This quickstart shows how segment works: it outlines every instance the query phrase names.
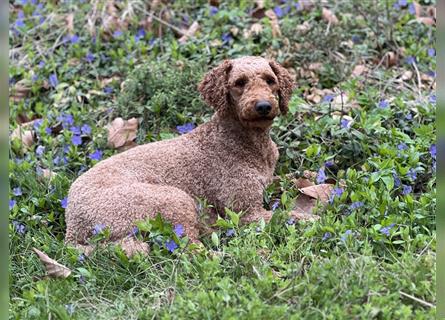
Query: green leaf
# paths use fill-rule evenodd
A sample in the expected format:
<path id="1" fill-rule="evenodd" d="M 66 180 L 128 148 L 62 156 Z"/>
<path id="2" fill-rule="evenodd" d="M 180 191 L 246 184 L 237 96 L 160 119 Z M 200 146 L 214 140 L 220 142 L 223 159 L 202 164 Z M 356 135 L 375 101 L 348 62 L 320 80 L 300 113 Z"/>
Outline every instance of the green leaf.
<path id="1" fill-rule="evenodd" d="M 388 191 L 391 191 L 393 189 L 394 185 L 394 178 L 391 176 L 385 176 L 381 177 L 381 179 L 385 184 Z"/>
<path id="2" fill-rule="evenodd" d="M 220 242 L 217 233 L 213 232 L 212 233 L 211 237 L 213 244 L 217 247 L 219 247 Z"/>

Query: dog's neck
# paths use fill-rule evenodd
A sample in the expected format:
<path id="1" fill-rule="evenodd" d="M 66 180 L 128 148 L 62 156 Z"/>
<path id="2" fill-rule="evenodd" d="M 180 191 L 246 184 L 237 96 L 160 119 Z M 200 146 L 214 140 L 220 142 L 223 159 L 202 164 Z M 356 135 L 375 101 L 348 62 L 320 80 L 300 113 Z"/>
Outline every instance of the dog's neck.
<path id="1" fill-rule="evenodd" d="M 247 128 L 243 126 L 237 117 L 233 113 L 229 112 L 224 112 L 218 111 L 212 116 L 211 122 L 215 123 L 217 126 L 224 134 L 226 139 L 232 139 L 237 142 L 243 144 L 245 143 L 253 147 L 262 149 L 266 146 L 268 146 L 271 141 L 270 136 L 270 127 L 264 129 L 262 128 Z"/>

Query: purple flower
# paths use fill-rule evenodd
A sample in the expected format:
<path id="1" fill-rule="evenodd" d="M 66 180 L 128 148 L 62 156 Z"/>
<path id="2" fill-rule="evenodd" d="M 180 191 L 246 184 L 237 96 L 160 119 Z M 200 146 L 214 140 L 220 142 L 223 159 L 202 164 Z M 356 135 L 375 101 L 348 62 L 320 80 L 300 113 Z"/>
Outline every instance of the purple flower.
<path id="1" fill-rule="evenodd" d="M 343 188 L 339 188 L 337 187 L 333 189 L 330 197 L 329 202 L 331 205 L 334 201 L 334 198 L 337 197 L 341 197 L 344 192 L 344 189 Z"/>
<path id="2" fill-rule="evenodd" d="M 401 186 L 401 181 L 399 177 L 398 177 L 396 173 L 393 173 L 394 184 L 396 188 L 397 187 Z"/>
<path id="3" fill-rule="evenodd" d="M 192 123 L 185 123 L 187 124 L 177 126 L 176 128 L 179 133 L 181 134 L 185 134 L 191 131 L 195 128 L 195 125 Z"/>
<path id="4" fill-rule="evenodd" d="M 93 229 L 93 235 L 97 235 L 104 231 L 105 227 L 106 228 L 105 224 L 96 224 Z"/>
<path id="5" fill-rule="evenodd" d="M 334 96 L 332 95 L 326 95 L 325 97 L 324 95 L 323 102 L 331 103 L 334 98 Z"/>
<path id="6" fill-rule="evenodd" d="M 79 127 L 77 126 L 73 126 L 68 129 L 75 135 L 80 135 L 81 133 L 81 131 Z"/>
<path id="7" fill-rule="evenodd" d="M 329 168 L 334 166 L 335 165 L 333 161 L 329 160 L 325 162 L 324 165 L 325 167 Z"/>
<path id="8" fill-rule="evenodd" d="M 431 70 L 427 72 L 427 75 L 431 77 L 436 78 L 436 72 L 432 70 Z"/>
<path id="9" fill-rule="evenodd" d="M 70 150 L 70 146 L 68 145 L 64 145 L 63 150 L 63 151 L 66 155 L 67 152 L 68 154 Z"/>
<path id="10" fill-rule="evenodd" d="M 75 44 L 79 42 L 79 38 L 78 35 L 75 34 L 71 36 L 70 39 L 71 44 Z"/>
<path id="11" fill-rule="evenodd" d="M 58 82 L 57 75 L 54 73 L 50 75 L 49 78 L 50 85 L 54 88 L 58 85 Z"/>
<path id="12" fill-rule="evenodd" d="M 37 81 L 39 78 L 40 77 L 36 74 L 33 74 L 31 78 L 31 79 L 33 83 Z"/>
<path id="13" fill-rule="evenodd" d="M 432 57 L 436 56 L 436 52 L 435 48 L 429 48 L 428 51 L 428 56 Z"/>
<path id="14" fill-rule="evenodd" d="M 170 240 L 166 242 L 165 245 L 168 250 L 168 251 L 172 253 L 174 250 L 178 248 L 178 246 L 174 240 Z"/>
<path id="15" fill-rule="evenodd" d="M 101 160 L 102 156 L 102 151 L 98 150 L 96 150 L 91 154 L 90 154 L 89 158 L 92 160 L 97 160 L 97 161 Z"/>
<path id="16" fill-rule="evenodd" d="M 77 146 L 82 144 L 82 139 L 80 135 L 74 135 L 71 140 L 73 145 Z"/>
<path id="17" fill-rule="evenodd" d="M 280 200 L 278 199 L 274 201 L 271 207 L 272 211 L 274 211 L 278 208 L 280 204 Z"/>
<path id="18" fill-rule="evenodd" d="M 175 224 L 174 231 L 177 237 L 182 237 L 182 236 L 184 233 L 184 228 L 182 224 L 177 224 L 176 226 Z"/>
<path id="19" fill-rule="evenodd" d="M 326 232 L 326 234 L 325 232 L 322 238 L 322 241 L 324 241 L 332 237 L 331 233 L 330 232 Z"/>
<path id="20" fill-rule="evenodd" d="M 82 124 L 81 131 L 82 133 L 86 135 L 89 135 L 91 132 L 91 127 L 89 125 L 85 124 L 83 126 Z"/>
<path id="21" fill-rule="evenodd" d="M 352 231 L 350 230 L 346 230 L 344 234 L 341 238 L 342 241 L 345 241 L 348 236 L 352 234 Z"/>
<path id="22" fill-rule="evenodd" d="M 432 158 L 435 159 L 436 159 L 436 154 L 437 152 L 436 148 L 436 144 L 432 144 L 430 147 L 429 151 Z"/>
<path id="23" fill-rule="evenodd" d="M 410 179 L 414 181 L 415 180 L 417 179 L 417 174 L 415 170 L 414 169 L 410 169 L 407 174 L 407 175 Z"/>
<path id="24" fill-rule="evenodd" d="M 411 65 L 416 63 L 416 58 L 412 56 L 408 56 L 405 60 L 406 63 Z"/>
<path id="25" fill-rule="evenodd" d="M 357 201 L 359 202 L 354 202 L 350 205 L 350 209 L 353 210 L 357 209 L 363 206 L 364 204 L 363 202 Z"/>
<path id="26" fill-rule="evenodd" d="M 317 174 L 316 180 L 317 184 L 319 184 L 324 183 L 327 178 L 326 176 L 324 167 L 320 168 Z"/>
<path id="27" fill-rule="evenodd" d="M 399 6 L 404 7 L 407 5 L 407 0 L 398 0 L 398 2 Z"/>
<path id="28" fill-rule="evenodd" d="M 10 199 L 9 202 L 9 210 L 13 209 L 14 208 L 16 204 L 16 200 L 12 199 Z"/>
<path id="29" fill-rule="evenodd" d="M 66 197 L 62 199 L 61 202 L 61 207 L 65 209 L 67 208 L 68 202 L 68 198 Z"/>
<path id="30" fill-rule="evenodd" d="M 294 225 L 295 223 L 295 219 L 293 218 L 289 218 L 286 222 L 287 225 Z"/>
<path id="31" fill-rule="evenodd" d="M 413 117 L 411 113 L 408 113 L 405 118 L 407 120 L 412 120 Z"/>
<path id="32" fill-rule="evenodd" d="M 234 236 L 235 232 L 235 230 L 233 229 L 228 229 L 225 234 L 227 237 L 231 237 Z"/>
<path id="33" fill-rule="evenodd" d="M 354 44 L 357 44 L 361 42 L 361 40 L 360 36 L 356 35 L 353 35 L 351 38 L 351 39 Z"/>
<path id="34" fill-rule="evenodd" d="M 283 12 L 281 7 L 280 6 L 276 6 L 273 10 L 278 18 L 281 18 L 283 16 Z"/>
<path id="35" fill-rule="evenodd" d="M 45 133 L 48 135 L 50 135 L 52 133 L 52 129 L 50 127 L 46 127 L 45 129 Z"/>
<path id="36" fill-rule="evenodd" d="M 78 256 L 78 262 L 83 263 L 85 260 L 86 256 L 82 253 Z"/>
<path id="37" fill-rule="evenodd" d="M 350 127 L 350 121 L 347 119 L 343 118 L 342 117 L 341 122 L 340 124 L 343 129 L 346 129 Z"/>
<path id="38" fill-rule="evenodd" d="M 108 86 L 103 89 L 105 94 L 111 94 L 113 92 L 113 88 Z"/>
<path id="39" fill-rule="evenodd" d="M 62 122 L 63 127 L 65 128 L 74 124 L 74 119 L 72 115 L 70 114 L 62 114 L 61 116 L 57 117 L 57 120 Z"/>
<path id="40" fill-rule="evenodd" d="M 412 187 L 408 185 L 402 185 L 403 189 L 402 191 L 402 195 L 406 195 L 412 192 Z"/>
<path id="41" fill-rule="evenodd" d="M 429 97 L 429 102 L 432 104 L 436 104 L 436 94 L 435 96 L 434 94 Z"/>
<path id="42" fill-rule="evenodd" d="M 383 234 L 387 236 L 390 236 L 390 231 L 394 226 L 395 224 L 394 223 L 386 227 L 381 228 L 379 231 Z"/>
<path id="43" fill-rule="evenodd" d="M 36 152 L 36 155 L 40 157 L 41 156 L 42 156 L 45 151 L 45 147 L 40 145 L 36 148 L 35 154 Z"/>
<path id="44" fill-rule="evenodd" d="M 113 33 L 113 37 L 116 38 L 117 38 L 123 35 L 123 32 L 121 30 L 117 30 Z"/>
<path id="45" fill-rule="evenodd" d="M 22 195 L 22 191 L 20 187 L 17 187 L 13 189 L 12 192 L 14 196 L 20 196 Z"/>
<path id="46" fill-rule="evenodd" d="M 415 15 L 416 13 L 415 5 L 412 3 L 408 6 L 408 10 L 410 14 Z"/>
<path id="47" fill-rule="evenodd" d="M 404 143 L 400 143 L 399 145 L 398 143 L 397 149 L 400 150 L 404 150 L 408 148 L 408 146 Z"/>
<path id="48" fill-rule="evenodd" d="M 45 61 L 43 60 L 41 60 L 38 65 L 39 69 L 42 69 L 45 65 Z"/>
<path id="49" fill-rule="evenodd" d="M 85 59 L 88 63 L 92 63 L 93 62 L 95 58 L 94 54 L 93 54 L 90 52 L 88 52 L 85 57 Z"/>
<path id="50" fill-rule="evenodd" d="M 137 235 L 139 232 L 139 228 L 137 226 L 133 226 L 133 227 L 129 235 L 129 236 L 133 236 L 133 237 Z"/>
<path id="51" fill-rule="evenodd" d="M 144 29 L 142 28 L 140 28 L 137 32 L 134 38 L 135 40 L 135 42 L 140 42 L 138 41 L 145 37 L 146 33 Z"/>
<path id="52" fill-rule="evenodd" d="M 378 107 L 383 109 L 388 107 L 389 106 L 389 102 L 386 100 L 381 100 L 378 105 Z"/>
<path id="53" fill-rule="evenodd" d="M 215 14 L 218 12 L 218 8 L 214 6 L 210 6 L 210 16 L 216 15 Z"/>
<path id="54" fill-rule="evenodd" d="M 23 18 L 24 16 L 23 11 L 20 10 L 18 14 L 18 20 L 17 18 L 14 24 L 16 26 L 14 27 L 21 28 L 25 27 L 25 24 Z"/>
<path id="55" fill-rule="evenodd" d="M 223 42 L 223 44 L 225 44 L 229 42 L 233 39 L 230 33 L 224 33 L 221 37 L 221 38 Z"/>
<path id="56" fill-rule="evenodd" d="M 80 284 L 84 284 L 85 282 L 85 277 L 82 275 L 81 274 L 78 280 Z"/>
<path id="57" fill-rule="evenodd" d="M 17 221 L 13 221 L 12 223 L 16 232 L 21 235 L 22 235 L 26 232 L 26 228 L 25 225 Z"/>

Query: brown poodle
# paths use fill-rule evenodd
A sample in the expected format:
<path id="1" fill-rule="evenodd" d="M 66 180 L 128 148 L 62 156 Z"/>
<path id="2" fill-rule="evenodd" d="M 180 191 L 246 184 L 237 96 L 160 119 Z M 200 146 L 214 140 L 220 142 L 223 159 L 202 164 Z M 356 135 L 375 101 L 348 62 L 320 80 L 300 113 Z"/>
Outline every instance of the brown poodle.
<path id="1" fill-rule="evenodd" d="M 214 108 L 216 112 L 210 121 L 198 127 L 189 133 L 172 139 L 139 146 L 100 162 L 77 179 L 70 188 L 66 213 L 67 230 L 66 243 L 78 245 L 87 245 L 95 225 L 104 225 L 110 228 L 112 241 L 119 241 L 128 255 L 138 252 L 148 252 L 148 245 L 129 235 L 136 221 L 152 217 L 159 213 L 167 220 L 174 224 L 183 224 L 185 233 L 192 242 L 199 242 L 199 222 L 196 205 L 196 198 L 204 198 L 222 214 L 225 207 L 244 212 L 241 221 L 247 223 L 264 219 L 270 221 L 273 212 L 263 209 L 263 190 L 271 182 L 279 151 L 269 135 L 272 120 L 281 113 L 286 114 L 294 83 L 290 74 L 276 62 L 251 56 L 225 61 L 205 75 L 198 88 L 206 103 Z M 291 215 L 299 219 L 309 219 L 312 217 L 292 210 Z"/>

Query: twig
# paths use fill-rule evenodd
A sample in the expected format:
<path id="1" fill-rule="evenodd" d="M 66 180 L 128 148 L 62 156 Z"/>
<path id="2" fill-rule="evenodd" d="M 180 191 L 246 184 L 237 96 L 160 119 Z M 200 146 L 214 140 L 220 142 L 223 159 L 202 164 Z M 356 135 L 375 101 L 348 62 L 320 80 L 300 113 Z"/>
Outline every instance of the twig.
<path id="1" fill-rule="evenodd" d="M 141 11 L 149 16 L 160 23 L 172 29 L 178 33 L 182 36 L 186 35 L 187 33 L 188 32 L 184 31 L 169 23 L 156 16 L 152 13 L 144 9 L 141 10 Z"/>
<path id="2" fill-rule="evenodd" d="M 411 295 L 403 292 L 404 291 L 399 291 L 399 294 L 403 296 L 411 299 L 423 305 L 428 307 L 432 308 L 436 307 L 434 305 L 428 302 Z"/>
<path id="3" fill-rule="evenodd" d="M 412 63 L 414 64 L 412 64 L 416 72 L 417 77 L 418 81 L 418 85 L 419 97 L 423 96 L 422 95 L 421 90 L 421 79 L 419 71 L 415 62 Z"/>

